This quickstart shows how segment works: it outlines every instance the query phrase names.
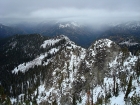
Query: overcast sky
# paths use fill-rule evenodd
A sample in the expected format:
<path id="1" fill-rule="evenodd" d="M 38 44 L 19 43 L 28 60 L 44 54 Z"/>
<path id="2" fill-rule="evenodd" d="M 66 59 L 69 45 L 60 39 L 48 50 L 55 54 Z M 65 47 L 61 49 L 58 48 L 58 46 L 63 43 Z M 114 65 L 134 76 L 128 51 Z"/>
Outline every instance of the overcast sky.
<path id="1" fill-rule="evenodd" d="M 77 21 L 79 20 L 81 21 L 94 23 L 94 22 L 98 23 L 99 22 L 106 22 L 123 21 L 127 21 L 136 20 L 140 19 L 140 0 L 0 0 L 0 23 L 17 22 L 30 21 L 35 22 L 39 22 L 47 20 L 73 20 Z"/>

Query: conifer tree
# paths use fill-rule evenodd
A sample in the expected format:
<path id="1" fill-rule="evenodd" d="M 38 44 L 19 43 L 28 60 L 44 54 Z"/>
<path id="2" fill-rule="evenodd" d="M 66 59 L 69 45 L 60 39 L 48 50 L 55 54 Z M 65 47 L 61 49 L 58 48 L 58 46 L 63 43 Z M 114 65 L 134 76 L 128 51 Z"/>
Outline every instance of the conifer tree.
<path id="1" fill-rule="evenodd" d="M 127 99 L 128 95 L 131 91 L 132 83 L 132 77 L 131 75 L 128 86 L 124 99 Z"/>
<path id="2" fill-rule="evenodd" d="M 75 93 L 73 96 L 73 105 L 76 105 Z"/>

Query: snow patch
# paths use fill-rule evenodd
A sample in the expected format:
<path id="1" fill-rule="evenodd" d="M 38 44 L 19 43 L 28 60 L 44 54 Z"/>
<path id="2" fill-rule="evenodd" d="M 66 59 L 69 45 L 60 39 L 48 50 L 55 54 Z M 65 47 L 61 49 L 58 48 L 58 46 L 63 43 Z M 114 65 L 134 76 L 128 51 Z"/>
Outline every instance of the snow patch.
<path id="1" fill-rule="evenodd" d="M 24 73 L 29 70 L 29 69 L 34 67 L 35 65 L 40 66 L 38 65 L 42 65 L 42 62 L 44 58 L 48 56 L 48 53 L 52 54 L 57 52 L 61 49 L 55 48 L 51 48 L 53 49 L 49 50 L 49 52 L 42 54 L 38 57 L 32 61 L 25 63 L 21 64 L 14 68 L 14 70 L 12 70 L 12 73 L 16 73 L 15 74 L 19 72 L 19 71 L 23 73 Z M 50 59 L 48 59 L 46 63 L 45 61 L 45 65 L 47 65 L 49 63 Z"/>
<path id="2" fill-rule="evenodd" d="M 118 44 L 122 45 L 133 46 L 138 44 L 140 44 L 136 42 L 132 42 L 129 40 L 127 41 L 125 41 Z"/>
<path id="3" fill-rule="evenodd" d="M 96 41 L 94 45 L 97 49 L 98 48 L 109 47 L 111 47 L 111 45 L 113 42 L 111 40 L 107 39 L 102 39 L 97 41 Z"/>
<path id="4" fill-rule="evenodd" d="M 56 43 L 60 41 L 62 39 L 52 39 L 48 40 L 44 41 L 44 42 L 40 47 L 46 48 L 46 46 L 52 46 Z"/>
<path id="5" fill-rule="evenodd" d="M 72 27 L 72 28 L 76 27 L 80 27 L 80 25 L 76 22 L 71 22 L 69 23 L 62 23 L 64 24 L 60 23 L 59 25 L 59 29 L 63 28 Z"/>
<path id="6" fill-rule="evenodd" d="M 111 97 L 110 100 L 111 105 L 125 105 L 124 97 L 124 93 L 123 92 L 119 93 L 119 96 L 115 97 L 116 96 Z"/>
<path id="7" fill-rule="evenodd" d="M 63 28 L 70 27 L 70 24 L 66 23 L 68 24 L 59 24 L 59 28 Z"/>

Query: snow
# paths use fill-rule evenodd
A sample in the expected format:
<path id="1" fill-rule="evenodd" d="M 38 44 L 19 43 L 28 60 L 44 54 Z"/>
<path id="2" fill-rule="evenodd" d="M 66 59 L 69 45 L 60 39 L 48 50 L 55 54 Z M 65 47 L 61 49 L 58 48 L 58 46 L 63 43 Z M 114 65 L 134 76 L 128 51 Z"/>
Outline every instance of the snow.
<path id="1" fill-rule="evenodd" d="M 49 91 L 52 87 L 54 89 L 50 91 L 52 91 L 51 93 L 52 95 L 52 92 L 56 95 L 57 99 L 56 97 L 58 105 L 62 105 L 60 103 L 61 98 L 60 95 L 61 92 L 64 95 L 68 94 L 72 94 L 70 92 L 73 86 L 71 85 L 73 85 L 73 81 L 75 80 L 77 72 L 79 66 L 78 66 L 81 61 L 82 60 L 84 59 L 86 54 L 85 55 L 86 51 L 86 50 L 70 42 L 68 42 L 72 45 L 70 46 L 66 46 L 66 51 L 67 49 L 69 51 L 69 55 L 66 55 L 68 54 L 64 52 L 64 56 L 68 58 L 65 62 L 64 67 L 60 69 L 60 68 L 57 67 L 53 72 L 52 74 L 53 78 L 52 81 L 53 79 L 53 84 L 50 88 Z M 75 51 L 76 48 L 77 50 L 81 48 L 79 56 L 78 56 L 73 52 L 72 47 Z M 60 81 L 62 74 L 64 79 L 60 82 L 62 83 L 60 84 L 58 82 L 59 79 Z M 82 75 L 82 80 L 85 81 L 85 77 L 83 76 Z M 55 97 L 51 95 L 50 95 L 51 98 Z M 56 77 L 57 72 L 59 72 L 59 73 Z M 59 86 L 59 84 L 61 88 L 60 90 Z M 47 94 L 46 96 L 48 96 Z M 69 63 L 66 63 L 67 62 Z M 46 92 L 45 93 L 46 95 Z M 47 98 L 46 99 L 47 101 Z M 51 104 L 51 101 L 50 102 Z"/>
<path id="2" fill-rule="evenodd" d="M 111 46 L 112 41 L 108 40 L 107 43 L 108 41 L 107 45 L 108 47 L 112 47 Z"/>
<path id="3" fill-rule="evenodd" d="M 124 72 L 128 72 L 129 77 L 127 77 L 126 80 L 128 83 L 129 78 L 131 75 L 135 74 L 136 76 L 134 69 L 134 67 L 138 58 L 138 57 L 133 55 L 130 53 L 129 52 L 129 56 L 124 59 L 122 63 L 122 61 L 123 53 L 121 52 L 114 58 L 115 59 L 109 62 L 109 71 L 110 69 L 109 74 L 111 76 L 106 76 L 104 79 L 103 84 L 102 84 L 95 86 L 94 85 L 93 91 L 91 88 L 90 92 L 94 91 L 93 92 L 93 102 L 95 103 L 97 102 L 97 98 L 101 98 L 102 97 L 104 98 L 106 95 L 106 93 L 111 93 L 111 95 L 112 97 L 108 99 L 108 101 L 110 104 L 111 105 L 124 105 L 127 103 L 124 101 L 124 97 L 127 89 L 127 84 L 124 88 L 126 89 L 124 90 L 121 86 L 121 80 L 117 77 L 118 73 L 118 72 L 122 71 Z M 135 95 L 139 96 L 140 94 L 140 86 L 139 88 L 140 84 L 139 85 L 138 80 L 140 80 L 140 78 L 133 78 L 132 83 L 132 87 L 131 91 L 128 96 L 129 97 L 135 96 Z M 112 92 L 113 90 L 114 83 L 113 76 L 114 72 L 116 75 L 116 83 L 118 83 L 119 91 L 118 96 L 114 96 Z M 83 105 L 87 102 L 87 98 L 86 93 L 85 91 L 85 95 L 83 95 L 81 94 L 82 99 L 83 99 L 81 103 L 78 103 L 78 105 Z M 104 100 L 103 98 L 103 105 L 105 105 Z M 87 63 L 85 63 L 89 65 L 89 62 L 88 62 L 85 60 Z M 95 50 L 91 51 L 92 52 L 94 53 Z M 112 43 L 108 43 L 110 44 L 106 46 L 108 46 Z M 119 65 L 119 69 L 118 67 Z M 82 76 L 81 77 L 82 79 Z"/>
<path id="4" fill-rule="evenodd" d="M 111 105 L 125 105 L 124 97 L 124 93 L 120 92 L 122 93 L 119 93 L 119 96 L 115 97 L 116 96 L 111 97 L 110 100 Z"/>
<path id="5" fill-rule="evenodd" d="M 132 55 L 130 52 L 129 55 L 123 62 L 122 67 L 121 64 L 120 62 L 122 62 L 118 59 L 122 58 L 122 55 L 124 54 L 120 53 L 115 59 L 115 60 L 110 63 L 109 62 L 109 66 L 111 69 L 111 74 L 113 71 L 112 72 L 113 68 L 115 70 L 118 72 L 119 71 L 126 71 L 124 72 L 128 71 L 130 76 L 131 75 L 134 73 L 133 67 L 135 66 L 135 65 L 138 58 L 139 57 Z M 120 86 L 120 91 L 118 96 L 116 97 L 114 96 L 110 98 L 111 105 L 117 104 L 118 105 L 125 105 L 124 96 L 125 96 L 125 92 L 123 92 L 122 93 L 121 88 Z M 136 79 L 133 79 L 132 83 L 132 87 L 133 87 L 137 88 L 134 90 L 132 89 L 128 96 L 129 97 L 130 97 L 134 96 L 135 90 L 138 94 L 140 93 L 140 89 L 138 83 Z M 120 84 L 120 80 L 118 78 L 117 82 L 118 80 L 118 84 Z M 119 65 L 120 67 L 120 69 L 116 67 Z"/>
<path id="6" fill-rule="evenodd" d="M 59 29 L 64 28 L 71 27 L 75 28 L 73 27 L 80 27 L 80 25 L 76 22 L 70 22 L 68 23 L 62 23 L 64 24 L 60 23 L 59 25 Z"/>
<path id="7" fill-rule="evenodd" d="M 47 102 L 52 103 L 55 98 L 58 104 L 59 105 L 60 105 L 61 95 L 65 95 L 70 94 L 70 96 L 72 96 L 71 92 L 73 88 L 73 82 L 77 79 L 77 75 L 79 67 L 80 67 L 81 61 L 85 60 L 86 64 L 86 65 L 90 65 L 90 64 L 87 59 L 86 61 L 85 59 L 86 55 L 86 50 L 80 47 L 75 45 L 73 42 L 70 41 L 66 42 L 70 44 L 70 46 L 66 46 L 65 50 L 69 53 L 67 53 L 62 51 L 63 56 L 66 58 L 64 62 L 65 62 L 63 67 L 58 67 L 53 70 L 52 75 L 52 85 L 45 87 L 45 84 L 41 84 L 38 88 L 39 96 L 38 94 L 37 100 L 36 98 L 38 104 L 39 104 L 44 101 L 49 101 Z M 107 93 L 111 93 L 112 98 L 109 98 L 110 104 L 111 105 L 125 105 L 124 97 L 127 90 L 123 91 L 120 85 L 121 83 L 120 79 L 116 76 L 116 83 L 118 83 L 119 88 L 119 92 L 118 96 L 113 96 L 112 92 L 113 90 L 114 82 L 113 77 L 113 73 L 118 74 L 118 72 L 124 71 L 128 71 L 129 75 L 131 75 L 136 72 L 134 72 L 133 68 L 135 65 L 138 58 L 138 57 L 133 55 L 129 53 L 128 57 L 122 60 L 123 53 L 121 51 L 113 60 L 109 62 L 109 70 L 110 70 L 108 74 L 110 76 L 106 76 L 103 80 L 103 83 L 99 85 L 94 85 L 94 88 L 89 90 L 94 93 L 93 94 L 93 102 L 96 103 L 98 98 L 105 98 L 105 97 Z M 24 63 L 20 65 L 11 72 L 13 73 L 18 73 L 18 71 L 25 72 L 30 68 L 34 67 L 36 65 L 41 65 L 42 60 L 49 54 L 48 53 L 42 54 L 32 61 L 26 63 L 26 67 Z M 113 42 L 107 39 L 101 39 L 103 40 L 96 41 L 94 45 L 95 49 L 88 49 L 91 51 L 91 55 L 94 57 L 96 55 L 96 48 L 99 48 L 110 47 Z M 140 94 L 140 88 L 136 78 L 134 78 L 132 82 L 132 87 L 135 87 L 135 89 L 132 89 L 128 96 L 131 97 L 135 95 L 133 94 Z M 87 103 L 88 95 L 87 97 L 87 92 L 83 89 L 80 93 L 82 100 L 80 104 L 77 100 L 77 105 L 84 105 Z M 45 48 L 44 46 L 54 44 L 58 42 L 55 40 L 59 40 L 60 39 L 55 39 L 52 43 L 48 41 L 49 42 L 46 41 L 42 47 Z M 58 52 L 60 48 L 53 48 L 49 50 L 49 53 L 53 54 L 54 52 Z M 85 82 L 87 80 L 86 79 L 84 74 L 80 75 L 80 79 Z M 58 79 L 59 81 L 63 75 L 63 79 L 60 84 L 59 82 L 58 84 Z M 13 98 L 10 98 L 12 102 L 17 101 Z M 62 36 L 62 38 L 69 40 L 67 37 Z M 49 61 L 49 60 L 44 64 L 47 65 Z M 37 92 L 37 88 L 34 92 L 36 94 Z M 22 93 L 19 97 L 23 96 L 23 94 Z M 128 78 L 125 80 L 128 80 L 129 76 Z M 128 87 L 124 87 L 125 89 Z M 55 56 L 54 58 L 51 59 L 55 59 Z M 119 66 L 120 68 L 117 67 Z M 91 101 L 91 96 L 90 99 Z M 104 105 L 104 101 L 103 104 Z"/>
<path id="8" fill-rule="evenodd" d="M 71 22 L 72 25 L 77 27 L 81 27 L 80 26 L 77 22 Z"/>
<path id="9" fill-rule="evenodd" d="M 135 56 L 130 56 L 132 57 L 129 56 L 125 61 L 123 65 L 124 66 L 130 67 L 128 66 L 131 65 L 129 66 L 133 65 L 134 66 L 136 61 L 137 61 L 138 58 Z"/>
<path id="10" fill-rule="evenodd" d="M 131 42 L 131 40 L 127 40 L 129 41 L 125 41 L 118 44 L 122 45 L 133 46 L 138 44 L 140 43 L 135 42 Z"/>
<path id="11" fill-rule="evenodd" d="M 105 96 L 105 93 L 102 87 L 100 86 L 96 86 L 93 90 L 93 102 L 97 102 L 97 98 L 100 97 L 102 97 L 102 95 Z"/>
<path id="12" fill-rule="evenodd" d="M 41 65 L 43 58 L 44 58 L 48 55 L 47 54 L 43 55 L 43 53 L 41 56 L 37 58 L 32 61 L 25 63 L 19 65 L 18 67 L 14 68 L 14 70 L 12 70 L 12 73 L 16 73 L 15 74 L 19 72 L 19 71 L 25 73 L 27 70 L 28 72 L 28 69 L 32 68 L 36 65 Z"/>
<path id="13" fill-rule="evenodd" d="M 82 81 L 84 81 L 85 83 L 86 80 L 84 76 L 81 76 Z"/>
<path id="14" fill-rule="evenodd" d="M 82 60 L 85 58 L 85 53 L 86 53 L 85 49 L 82 48 L 81 52 L 80 52 L 79 56 L 75 55 L 71 50 L 70 55 L 70 61 L 68 61 L 69 63 L 69 67 L 67 64 L 64 65 L 66 65 L 62 72 L 63 72 L 63 73 L 67 71 L 66 69 L 67 67 L 68 66 L 69 76 L 69 78 L 64 79 L 62 83 L 62 85 L 63 89 L 61 90 L 67 90 L 67 88 L 70 89 L 72 88 L 72 84 L 75 79 L 75 77 L 77 73 L 77 67 L 81 61 Z M 71 44 L 71 48 L 72 46 L 75 50 L 77 47 L 80 48 L 80 47 L 73 45 L 75 44 Z M 68 82 L 70 82 L 69 86 L 68 84 L 67 86 Z M 83 76 L 83 80 L 84 82 L 84 78 Z M 69 49 L 69 47 L 66 48 Z"/>
<path id="15" fill-rule="evenodd" d="M 113 42 L 111 40 L 107 39 L 103 39 L 96 41 L 94 45 L 96 49 L 97 48 L 102 48 L 107 47 L 111 47 L 111 45 Z"/>
<path id="16" fill-rule="evenodd" d="M 39 94 L 36 100 L 37 100 L 38 105 L 39 104 L 44 101 L 49 101 L 47 102 L 52 103 L 55 98 L 58 104 L 58 105 L 62 105 L 60 103 L 61 98 L 60 95 L 64 95 L 71 94 L 71 90 L 73 86 L 72 86 L 74 81 L 77 77 L 76 76 L 78 69 L 80 66 L 81 61 L 85 58 L 86 52 L 86 50 L 85 49 L 80 47 L 80 46 L 75 45 L 75 43 L 70 41 L 68 38 L 62 35 L 60 38 L 61 39 L 65 38 L 67 41 L 66 45 L 67 44 L 69 43 L 72 46 L 66 46 L 66 50 L 69 52 L 69 56 L 65 51 L 65 50 L 59 53 L 64 53 L 64 56 L 68 58 L 67 61 L 66 60 L 63 68 L 58 68 L 60 67 L 55 68 L 53 72 L 52 73 L 52 78 L 53 82 L 51 86 L 45 87 L 45 84 L 42 83 L 38 88 L 38 94 Z M 36 65 L 41 65 L 42 60 L 46 57 L 47 57 L 48 53 L 54 54 L 52 53 L 57 52 L 60 50 L 59 47 L 57 48 L 53 48 L 51 49 L 47 52 L 43 54 L 42 54 L 35 59 L 31 61 L 26 63 L 26 66 L 25 63 L 21 64 L 12 71 L 12 73 L 18 73 L 18 71 L 25 72 L 30 68 L 32 68 Z M 54 57 L 48 60 L 43 64 L 46 65 L 47 65 L 49 61 L 53 61 L 54 58 L 55 60 L 55 55 Z M 43 47 L 44 45 L 44 49 L 46 45 L 50 45 L 49 39 L 49 41 L 45 41 L 45 43 L 41 46 Z M 64 78 L 61 83 L 58 83 L 58 80 L 60 80 L 62 75 L 63 75 L 63 79 Z M 84 75 L 81 77 L 82 81 L 85 81 L 85 79 Z M 34 92 L 35 96 L 37 93 L 37 88 Z M 55 42 L 51 43 L 52 44 L 58 41 L 56 41 L 52 40 Z M 57 73 L 60 72 L 60 75 Z M 68 73 L 69 71 L 69 75 L 68 77 Z M 55 75 L 58 74 L 58 76 Z M 76 50 L 76 54 L 75 52 Z M 61 86 L 61 90 L 60 88 Z"/>
<path id="17" fill-rule="evenodd" d="M 104 78 L 104 82 L 106 89 L 110 90 L 109 89 L 111 84 L 112 86 L 113 82 L 113 78 L 109 78 L 106 77 Z"/>
<path id="18" fill-rule="evenodd" d="M 41 46 L 41 47 L 46 48 L 46 46 L 52 46 L 56 43 L 60 41 L 62 39 L 51 39 L 44 41 L 44 42 Z"/>
<path id="19" fill-rule="evenodd" d="M 42 65 L 42 62 L 45 57 L 47 57 L 48 53 L 49 53 L 52 54 L 57 52 L 61 49 L 53 48 L 50 50 L 48 51 L 50 52 L 42 54 L 40 56 L 33 60 L 29 62 L 23 63 L 14 68 L 14 70 L 12 70 L 12 74 L 13 73 L 17 74 L 19 71 L 23 73 L 24 73 L 29 70 L 29 69 L 34 67 L 35 65 L 40 66 L 38 65 Z M 49 58 L 46 63 L 45 61 L 45 65 L 47 65 L 50 60 Z"/>
<path id="20" fill-rule="evenodd" d="M 40 55 L 33 60 L 29 62 L 23 63 L 14 68 L 14 70 L 12 70 L 12 73 L 16 73 L 15 74 L 19 72 L 19 71 L 23 73 L 24 73 L 30 69 L 30 68 L 34 68 L 35 64 L 37 66 L 42 65 L 42 62 L 44 58 L 48 56 L 48 54 L 53 54 L 57 53 L 60 49 L 59 45 L 57 48 L 51 48 L 48 52 L 40 54 Z M 68 43 L 73 44 L 73 47 L 75 47 L 74 42 L 71 42 L 68 37 L 64 36 L 65 35 L 60 35 L 60 36 L 55 38 L 44 41 L 44 42 L 40 47 L 46 48 L 46 46 L 52 46 L 56 44 L 58 42 L 63 39 L 67 40 L 66 45 Z M 44 65 L 47 65 L 51 59 L 51 58 L 46 61 L 48 62 L 44 62 L 43 66 Z M 14 43 L 10 44 L 13 45 L 13 44 Z M 16 44 L 15 42 L 14 46 Z"/>
<path id="21" fill-rule="evenodd" d="M 87 94 L 82 95 L 81 93 L 80 96 L 82 96 L 82 102 L 81 103 L 77 102 L 77 105 L 86 105 L 87 101 Z"/>
<path id="22" fill-rule="evenodd" d="M 59 24 L 59 28 L 63 28 L 70 27 L 70 24 L 66 23 L 68 24 Z"/>
<path id="23" fill-rule="evenodd" d="M 12 47 L 12 49 L 15 48 L 16 44 L 17 46 L 17 42 L 16 41 L 11 43 L 8 45 Z"/>
<path id="24" fill-rule="evenodd" d="M 53 48 L 49 51 L 51 55 L 52 54 L 55 53 L 59 51 L 59 49 L 55 48 Z"/>
<path id="25" fill-rule="evenodd" d="M 131 97 L 137 94 L 138 96 L 140 93 L 140 85 L 139 85 L 137 80 L 133 80 L 132 82 L 132 86 L 135 86 L 135 89 L 130 92 L 128 96 L 129 97 Z"/>
<path id="26" fill-rule="evenodd" d="M 17 101 L 15 98 L 10 98 L 10 100 L 12 104 Z"/>
<path id="27" fill-rule="evenodd" d="M 39 86 L 38 89 L 38 96 L 36 100 L 37 102 L 37 104 L 39 104 L 44 101 L 48 100 L 49 102 L 49 97 L 54 91 L 55 93 L 54 88 L 46 89 L 44 84 L 43 84 Z M 37 89 L 34 93 L 36 94 L 37 93 Z"/>

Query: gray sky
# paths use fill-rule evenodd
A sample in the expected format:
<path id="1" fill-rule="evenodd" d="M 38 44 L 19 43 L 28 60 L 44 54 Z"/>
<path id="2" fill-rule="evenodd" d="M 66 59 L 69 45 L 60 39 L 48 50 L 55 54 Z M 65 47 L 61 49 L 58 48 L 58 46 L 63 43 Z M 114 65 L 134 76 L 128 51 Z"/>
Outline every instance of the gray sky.
<path id="1" fill-rule="evenodd" d="M 78 21 L 78 20 L 91 23 L 107 22 L 122 21 L 127 21 L 136 20 L 140 19 L 140 0 L 0 0 L 0 23 L 11 22 L 21 22 L 26 21 L 39 22 L 47 20 L 73 20 Z"/>

